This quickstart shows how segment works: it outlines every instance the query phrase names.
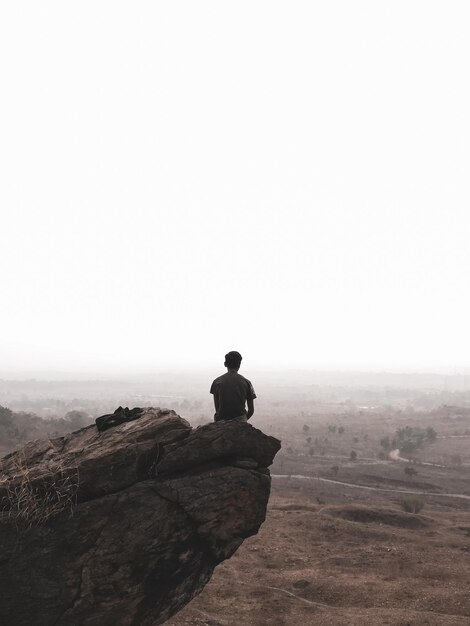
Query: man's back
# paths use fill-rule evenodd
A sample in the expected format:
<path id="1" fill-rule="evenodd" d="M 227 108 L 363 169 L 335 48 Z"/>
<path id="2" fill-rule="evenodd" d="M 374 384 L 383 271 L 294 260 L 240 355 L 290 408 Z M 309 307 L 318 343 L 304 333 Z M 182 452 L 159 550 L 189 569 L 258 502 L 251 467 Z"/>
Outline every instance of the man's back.
<path id="1" fill-rule="evenodd" d="M 216 408 L 215 421 L 228 420 L 247 415 L 245 403 L 253 400 L 256 396 L 251 382 L 237 372 L 233 371 L 229 371 L 216 379 L 212 383 L 210 391 L 214 396 Z"/>

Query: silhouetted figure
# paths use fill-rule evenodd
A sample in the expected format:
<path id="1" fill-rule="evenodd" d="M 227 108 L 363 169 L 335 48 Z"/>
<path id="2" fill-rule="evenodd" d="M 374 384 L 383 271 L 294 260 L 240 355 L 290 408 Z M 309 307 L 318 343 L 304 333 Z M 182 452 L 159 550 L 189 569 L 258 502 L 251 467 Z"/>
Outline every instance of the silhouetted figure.
<path id="1" fill-rule="evenodd" d="M 227 372 L 213 381 L 210 391 L 214 397 L 215 412 L 214 419 L 216 421 L 232 420 L 245 422 L 250 419 L 254 412 L 254 400 L 256 396 L 252 383 L 247 379 L 238 373 L 242 359 L 240 353 L 236 351 L 231 351 L 225 355 L 225 359 L 224 366 L 227 367 Z"/>

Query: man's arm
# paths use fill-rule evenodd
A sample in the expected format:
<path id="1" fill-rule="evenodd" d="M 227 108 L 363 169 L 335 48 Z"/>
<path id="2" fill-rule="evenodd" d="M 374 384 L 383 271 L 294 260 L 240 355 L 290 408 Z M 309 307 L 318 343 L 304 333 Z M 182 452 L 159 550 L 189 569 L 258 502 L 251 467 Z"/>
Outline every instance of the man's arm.
<path id="1" fill-rule="evenodd" d="M 215 389 L 213 395 L 215 411 L 214 417 L 214 421 L 218 421 L 219 406 L 220 406 L 219 398 L 217 393 Z"/>
<path id="2" fill-rule="evenodd" d="M 246 416 L 248 421 L 251 418 L 254 413 L 254 399 L 256 398 L 256 394 L 254 389 L 253 386 L 250 381 L 247 380 L 248 385 L 247 394 L 247 412 Z"/>
<path id="3" fill-rule="evenodd" d="M 215 380 L 213 382 L 210 389 L 210 393 L 213 394 L 214 406 L 215 408 L 214 421 L 218 421 L 218 416 L 219 406 L 218 387 Z"/>

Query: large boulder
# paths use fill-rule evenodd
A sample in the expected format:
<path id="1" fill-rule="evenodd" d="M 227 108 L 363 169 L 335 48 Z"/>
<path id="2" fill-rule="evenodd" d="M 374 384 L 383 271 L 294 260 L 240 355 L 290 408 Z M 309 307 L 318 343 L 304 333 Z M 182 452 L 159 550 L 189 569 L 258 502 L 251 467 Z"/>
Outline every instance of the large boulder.
<path id="1" fill-rule="evenodd" d="M 145 409 L 129 421 L 99 432 L 94 425 L 57 439 L 32 442 L 0 461 L 0 497 L 2 504 L 0 523 L 0 623 L 12 626 L 125 626 L 152 626 L 161 624 L 198 594 L 209 580 L 216 565 L 233 554 L 245 538 L 256 533 L 265 518 L 270 489 L 269 467 L 281 443 L 248 424 L 230 422 L 209 424 L 193 430 L 188 423 L 171 410 Z"/>

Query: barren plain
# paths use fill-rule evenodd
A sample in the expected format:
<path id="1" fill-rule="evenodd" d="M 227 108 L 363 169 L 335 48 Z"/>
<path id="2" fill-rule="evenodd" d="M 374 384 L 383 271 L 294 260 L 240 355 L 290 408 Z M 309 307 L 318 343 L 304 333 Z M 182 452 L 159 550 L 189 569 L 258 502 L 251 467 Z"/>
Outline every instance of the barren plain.
<path id="1" fill-rule="evenodd" d="M 283 446 L 272 469 L 272 492 L 267 518 L 258 535 L 246 541 L 231 559 L 218 567 L 212 580 L 195 600 L 169 622 L 169 626 L 288 626 L 295 625 L 348 626 L 465 626 L 470 625 L 470 417 L 467 410 L 456 407 L 445 407 L 426 413 L 367 408 L 348 413 L 291 415 L 288 420 L 262 416 L 253 424 L 282 439 Z M 407 426 L 433 429 L 438 436 L 425 441 L 409 454 L 410 461 L 380 444 L 382 439 Z M 410 502 L 422 507 L 418 513 L 406 512 Z"/>

